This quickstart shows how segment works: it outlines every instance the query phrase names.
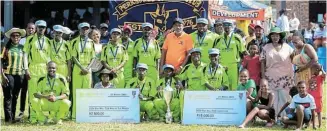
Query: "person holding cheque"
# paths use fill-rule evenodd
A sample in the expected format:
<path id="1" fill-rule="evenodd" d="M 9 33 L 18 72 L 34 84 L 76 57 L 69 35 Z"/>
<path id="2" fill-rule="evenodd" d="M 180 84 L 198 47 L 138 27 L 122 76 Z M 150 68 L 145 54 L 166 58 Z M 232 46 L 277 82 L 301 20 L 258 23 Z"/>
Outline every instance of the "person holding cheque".
<path id="1" fill-rule="evenodd" d="M 168 88 L 172 88 L 173 90 L 171 101 L 169 105 L 170 105 L 170 110 L 172 111 L 173 121 L 175 122 L 179 122 L 180 120 L 180 112 L 179 97 L 180 89 L 176 82 L 176 80 L 173 73 L 175 69 L 173 65 L 167 64 L 166 64 L 161 68 L 163 69 L 164 77 L 164 78 L 159 79 L 157 88 L 158 94 L 157 92 L 157 97 L 154 101 L 154 103 L 155 107 L 159 114 L 159 119 L 160 121 L 164 121 L 165 116 L 167 112 L 167 107 L 164 94 L 165 94 L 164 90 L 165 90 Z"/>
<path id="2" fill-rule="evenodd" d="M 37 89 L 35 94 L 34 92 L 34 97 L 36 97 L 31 100 L 31 104 L 32 110 L 36 112 L 37 120 L 40 125 L 42 125 L 46 123 L 52 122 L 52 118 L 54 118 L 54 122 L 57 124 L 62 124 L 62 120 L 68 112 L 70 107 L 71 103 L 68 99 L 69 93 L 69 86 L 65 78 L 56 73 L 56 69 L 57 67 L 55 63 L 56 62 L 50 61 L 47 65 L 48 73 L 47 75 L 40 78 L 37 82 Z M 49 116 L 47 120 L 44 114 L 43 111 L 50 111 L 50 115 Z"/>
<path id="3" fill-rule="evenodd" d="M 150 77 L 146 77 L 148 67 L 146 64 L 142 63 L 138 63 L 136 66 L 137 77 L 132 78 L 125 86 L 125 88 L 136 88 L 140 89 L 139 100 L 140 98 L 140 104 L 141 118 L 145 118 L 147 121 L 151 119 L 153 120 L 158 119 L 159 115 L 158 116 L 157 111 L 154 106 L 153 99 L 154 99 L 156 94 L 157 94 L 155 82 Z"/>

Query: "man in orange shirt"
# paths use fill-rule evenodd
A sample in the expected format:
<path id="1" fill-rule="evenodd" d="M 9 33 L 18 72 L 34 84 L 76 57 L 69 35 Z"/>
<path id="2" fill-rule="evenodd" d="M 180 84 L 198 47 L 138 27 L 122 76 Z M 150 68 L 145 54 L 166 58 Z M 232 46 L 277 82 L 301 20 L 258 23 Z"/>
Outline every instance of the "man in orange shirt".
<path id="1" fill-rule="evenodd" d="M 182 19 L 180 18 L 176 18 L 173 23 L 173 26 L 174 32 L 170 33 L 167 35 L 162 48 L 162 54 L 160 63 L 160 67 L 163 67 L 164 64 L 169 64 L 173 65 L 175 69 L 175 73 L 178 73 L 183 67 L 187 62 L 188 52 L 190 50 L 194 47 L 193 42 L 191 36 L 183 31 L 184 27 L 184 23 Z M 162 69 L 160 69 L 160 74 L 162 73 Z"/>

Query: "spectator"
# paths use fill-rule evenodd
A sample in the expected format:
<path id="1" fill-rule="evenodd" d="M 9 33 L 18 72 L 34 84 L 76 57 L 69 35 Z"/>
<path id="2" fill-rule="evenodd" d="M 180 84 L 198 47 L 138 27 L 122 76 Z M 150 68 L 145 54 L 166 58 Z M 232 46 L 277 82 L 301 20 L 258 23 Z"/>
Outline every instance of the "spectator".
<path id="1" fill-rule="evenodd" d="M 115 86 L 112 82 L 112 80 L 116 77 L 115 73 L 112 72 L 106 69 L 103 69 L 98 76 L 101 81 L 95 84 L 94 88 L 96 89 L 111 88 L 115 88 Z"/>
<path id="2" fill-rule="evenodd" d="M 280 108 L 286 103 L 287 99 L 287 95 L 289 91 L 290 87 L 292 87 L 293 83 L 293 78 L 294 74 L 293 69 L 293 65 L 290 57 L 293 52 L 293 50 L 288 44 L 284 43 L 283 39 L 285 38 L 286 34 L 287 33 L 282 32 L 280 28 L 279 27 L 276 27 L 272 28 L 269 35 L 268 34 L 269 42 L 263 48 L 263 49 L 260 55 L 261 67 L 261 74 L 262 78 L 268 79 L 268 83 L 270 88 L 276 96 L 274 100 L 274 107 L 275 111 L 279 112 Z M 285 114 L 285 112 L 283 112 L 283 117 Z"/>
<path id="3" fill-rule="evenodd" d="M 240 72 L 239 79 L 240 83 L 237 88 L 237 90 L 242 91 L 246 90 L 247 98 L 246 109 L 247 115 L 253 108 L 255 104 L 256 106 L 255 99 L 257 95 L 256 86 L 255 81 L 249 78 L 249 73 L 247 69 L 242 69 Z"/>
<path id="4" fill-rule="evenodd" d="M 296 17 L 296 13 L 294 11 L 292 19 L 291 18 L 289 22 L 290 26 L 289 25 L 290 29 L 290 33 L 294 33 L 294 32 L 298 31 L 298 30 L 300 23 L 299 19 Z"/>
<path id="5" fill-rule="evenodd" d="M 308 90 L 305 82 L 304 81 L 300 81 L 297 85 L 298 90 L 299 94 L 295 95 L 293 98 L 291 103 L 290 104 L 291 113 L 288 117 L 284 117 L 283 119 L 283 123 L 286 125 L 296 123 L 296 130 L 299 131 L 301 130 L 303 124 L 309 125 L 309 124 L 312 119 L 312 126 L 314 130 L 316 129 L 315 122 L 315 112 L 316 106 L 314 98 L 309 94 L 308 94 L 307 90 Z"/>
<path id="6" fill-rule="evenodd" d="M 188 58 L 188 53 L 193 47 L 193 42 L 191 36 L 183 31 L 184 27 L 184 23 L 182 19 L 180 18 L 176 18 L 173 23 L 173 27 L 175 31 L 173 33 L 169 33 L 166 37 L 164 44 L 162 48 L 162 54 L 160 64 L 162 68 L 164 64 L 170 64 L 174 66 L 175 72 L 175 73 L 179 73 L 182 68 L 183 70 L 183 68 L 187 62 Z M 161 74 L 163 70 L 161 68 L 160 72 Z"/>
<path id="7" fill-rule="evenodd" d="M 19 43 L 19 44 L 24 45 L 26 41 L 26 38 L 29 36 L 34 35 L 34 34 L 36 31 L 35 24 L 33 23 L 28 23 L 26 29 L 25 28 L 26 32 L 26 37 L 22 38 Z"/>
<path id="8" fill-rule="evenodd" d="M 101 44 L 108 44 L 110 37 L 110 35 L 108 31 L 108 25 L 106 23 L 102 23 L 101 25 L 100 23 L 100 30 L 101 34 L 100 41 Z"/>
<path id="9" fill-rule="evenodd" d="M 283 9 L 279 12 L 280 16 L 277 20 L 276 25 L 276 26 L 280 28 L 282 32 L 285 32 L 286 34 L 287 35 L 290 31 L 289 25 L 289 21 L 287 15 L 285 14 L 287 14 L 285 9 Z"/>
<path id="10" fill-rule="evenodd" d="M 312 76 L 309 82 L 309 86 L 308 93 L 313 96 L 313 97 L 315 100 L 316 108 L 315 110 L 318 116 L 318 126 L 320 129 L 322 122 L 322 113 L 321 115 L 323 104 L 323 99 L 322 101 L 323 95 L 323 84 L 325 80 L 326 76 L 326 74 L 322 67 L 322 66 L 317 63 L 311 67 L 311 71 L 313 75 Z"/>
<path id="11" fill-rule="evenodd" d="M 292 101 L 292 98 L 299 93 L 298 92 L 297 86 L 294 86 L 290 89 L 287 102 L 285 103 L 277 114 L 278 119 L 277 122 L 280 121 L 281 115 L 282 112 L 285 111 L 287 115 L 288 118 L 291 118 L 292 117 L 292 113 L 289 106 Z M 289 126 L 286 124 L 285 123 L 284 128 L 286 128 Z M 284 124 L 283 118 L 282 121 Z"/>
<path id="12" fill-rule="evenodd" d="M 250 55 L 245 56 L 243 59 L 242 64 L 243 68 L 248 70 L 249 72 L 250 79 L 254 80 L 256 85 L 257 85 L 256 89 L 258 89 L 255 91 L 259 91 L 260 85 L 259 87 L 261 77 L 259 76 L 261 75 L 260 72 L 261 65 L 259 58 L 259 48 L 257 44 L 256 45 L 255 40 L 253 40 L 248 44 L 249 50 Z"/>
<path id="13" fill-rule="evenodd" d="M 88 37 L 92 39 L 94 43 L 95 52 L 96 56 L 96 59 L 97 63 L 101 63 L 101 62 L 100 58 L 103 47 L 102 43 L 101 45 L 100 42 L 100 31 L 97 29 L 92 29 L 88 35 Z M 100 82 L 100 80 L 98 76 L 97 78 L 98 71 L 92 71 L 92 81 L 93 87 L 96 83 Z"/>
<path id="14" fill-rule="evenodd" d="M 244 43 L 245 45 L 246 48 L 247 46 L 248 45 L 250 41 L 254 40 L 256 38 L 255 33 L 255 26 L 257 25 L 253 24 L 249 24 L 248 28 L 248 32 L 249 36 L 246 36 L 245 39 L 246 42 Z"/>
<path id="15" fill-rule="evenodd" d="M 291 62 L 299 68 L 296 70 L 296 79 L 295 77 L 296 82 L 303 81 L 305 81 L 308 87 L 310 78 L 307 76 L 311 76 L 311 66 L 317 63 L 318 59 L 317 53 L 316 52 L 313 47 L 309 45 L 304 43 L 304 41 L 303 37 L 300 32 L 299 33 L 298 31 L 294 33 L 292 37 L 292 41 L 295 47 L 295 50 L 292 57 L 293 57 Z"/>
<path id="16" fill-rule="evenodd" d="M 258 52 L 261 52 L 262 48 L 267 44 L 268 40 L 268 39 L 264 34 L 264 28 L 260 25 L 256 25 L 255 28 L 255 33 L 256 39 L 255 37 L 255 42 L 259 47 L 260 51 Z M 247 50 L 249 50 L 248 47 L 247 48 L 246 46 Z"/>
<path id="17" fill-rule="evenodd" d="M 313 41 L 314 31 L 315 33 L 314 28 L 314 23 L 310 22 L 309 21 L 307 28 L 302 29 L 301 33 L 303 37 L 304 35 L 305 43 L 309 44 L 313 46 Z"/>
<path id="18" fill-rule="evenodd" d="M 247 123 L 257 115 L 259 118 L 267 121 L 266 127 L 272 127 L 275 117 L 275 111 L 273 107 L 273 102 L 275 97 L 273 93 L 269 91 L 268 81 L 266 79 L 262 79 L 260 83 L 261 83 L 260 86 L 261 87 L 254 101 L 255 102 L 260 102 L 246 117 L 242 124 L 238 127 L 243 128 L 244 128 Z"/>
<path id="19" fill-rule="evenodd" d="M 4 108 L 5 122 L 15 122 L 16 110 L 17 101 L 19 93 L 21 89 L 22 88 L 26 90 L 26 87 L 27 81 L 24 75 L 24 71 L 25 67 L 24 68 L 23 58 L 25 54 L 21 53 L 22 51 L 23 53 L 23 46 L 19 44 L 20 39 L 26 35 L 26 30 L 17 28 L 13 28 L 11 29 L 5 33 L 5 35 L 9 40 L 3 50 L 1 54 L 1 62 L 3 66 L 0 70 L 3 70 L 1 74 L 2 78 L 2 82 L 3 88 L 2 87 L 4 98 Z M 22 95 L 24 95 L 26 100 L 26 92 L 22 91 Z M 25 100 L 24 103 L 22 103 L 25 109 Z"/>
<path id="20" fill-rule="evenodd" d="M 326 28 L 324 23 L 320 23 L 319 26 L 318 30 L 317 28 L 314 34 L 314 47 L 316 51 L 319 47 L 323 46 L 321 47 L 326 47 L 327 41 L 326 42 L 327 33 Z"/>

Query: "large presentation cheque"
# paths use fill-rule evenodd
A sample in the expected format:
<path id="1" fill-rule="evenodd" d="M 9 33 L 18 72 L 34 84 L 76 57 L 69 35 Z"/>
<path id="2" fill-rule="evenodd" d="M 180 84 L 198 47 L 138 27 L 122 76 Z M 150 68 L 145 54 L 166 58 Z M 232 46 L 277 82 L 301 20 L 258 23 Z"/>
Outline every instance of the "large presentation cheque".
<path id="1" fill-rule="evenodd" d="M 182 124 L 188 125 L 189 124 L 194 124 L 215 125 L 240 125 L 246 116 L 246 91 L 185 91 L 184 99 L 183 116 Z"/>
<path id="2" fill-rule="evenodd" d="M 76 89 L 76 122 L 89 122 L 93 123 L 98 122 L 105 122 L 126 123 L 140 123 L 140 113 L 139 96 L 138 98 L 139 93 L 139 89 Z"/>

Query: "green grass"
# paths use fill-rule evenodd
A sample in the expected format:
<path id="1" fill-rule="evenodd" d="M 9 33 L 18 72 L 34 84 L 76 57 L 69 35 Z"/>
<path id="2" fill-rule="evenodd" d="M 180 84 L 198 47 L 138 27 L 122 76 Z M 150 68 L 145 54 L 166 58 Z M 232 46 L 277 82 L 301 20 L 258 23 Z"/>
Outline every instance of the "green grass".
<path id="1" fill-rule="evenodd" d="M 93 130 L 100 131 L 108 130 L 119 131 L 131 131 L 129 130 L 138 131 L 149 131 L 147 130 L 156 131 L 163 131 L 161 130 L 170 131 L 228 131 L 241 130 L 235 126 L 215 126 L 195 125 L 191 125 L 187 126 L 175 123 L 173 124 L 168 124 L 157 122 L 143 122 L 139 124 L 127 124 L 105 123 L 76 123 L 72 121 L 64 121 L 62 125 L 48 125 L 40 126 L 32 125 L 27 122 L 27 106 L 26 108 L 24 122 L 20 123 L 10 124 L 6 124 L 3 122 L 4 118 L 3 105 L 3 100 L 2 89 L 0 89 L 0 99 L 1 123 L 0 127 L 1 131 L 36 131 L 34 130 L 41 131 L 52 131 L 56 130 L 67 131 L 95 131 Z M 281 126 L 275 125 L 271 128 L 264 127 L 265 123 L 260 120 L 253 125 L 249 123 L 245 130 L 253 131 L 268 130 L 266 131 L 273 130 L 285 130 Z M 325 94 L 323 100 L 324 104 L 323 112 L 323 116 L 326 116 L 326 95 Z M 322 127 L 317 131 L 326 131 L 326 120 L 323 120 Z M 295 128 L 294 126 L 290 126 L 287 130 L 290 130 Z M 312 126 L 305 130 L 312 131 Z M 324 89 L 324 95 L 326 92 L 326 85 Z M 17 108 L 19 110 L 19 104 Z"/>

